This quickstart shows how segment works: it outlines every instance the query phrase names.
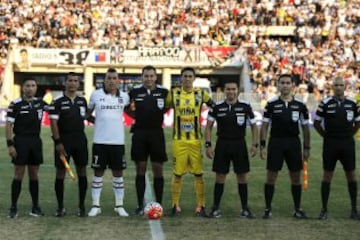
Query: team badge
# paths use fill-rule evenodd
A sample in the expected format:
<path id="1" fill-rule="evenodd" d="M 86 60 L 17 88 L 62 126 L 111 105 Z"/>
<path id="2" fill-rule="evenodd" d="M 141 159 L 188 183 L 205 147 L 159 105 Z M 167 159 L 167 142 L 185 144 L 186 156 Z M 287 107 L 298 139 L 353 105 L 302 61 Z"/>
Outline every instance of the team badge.
<path id="1" fill-rule="evenodd" d="M 118 98 L 118 103 L 121 104 L 123 104 L 123 98 L 121 97 Z"/>
<path id="2" fill-rule="evenodd" d="M 41 120 L 42 120 L 43 111 L 40 109 L 38 110 L 37 111 L 38 115 L 38 119 Z"/>
<path id="3" fill-rule="evenodd" d="M 292 111 L 292 120 L 295 122 L 299 120 L 299 112 L 297 111 Z"/>
<path id="4" fill-rule="evenodd" d="M 243 115 L 238 115 L 237 118 L 237 123 L 240 127 L 241 126 L 244 124 L 245 120 L 245 116 Z"/>
<path id="5" fill-rule="evenodd" d="M 85 107 L 81 106 L 80 107 L 80 116 L 84 118 L 86 115 L 86 111 Z"/>
<path id="6" fill-rule="evenodd" d="M 157 105 L 159 109 L 163 109 L 164 107 L 164 99 L 157 99 Z"/>
<path id="7" fill-rule="evenodd" d="M 347 112 L 347 119 L 348 121 L 352 121 L 354 117 L 354 112 L 350 110 L 345 111 Z"/>
<path id="8" fill-rule="evenodd" d="M 189 99 L 185 99 L 185 104 L 188 105 L 190 104 L 190 100 Z"/>

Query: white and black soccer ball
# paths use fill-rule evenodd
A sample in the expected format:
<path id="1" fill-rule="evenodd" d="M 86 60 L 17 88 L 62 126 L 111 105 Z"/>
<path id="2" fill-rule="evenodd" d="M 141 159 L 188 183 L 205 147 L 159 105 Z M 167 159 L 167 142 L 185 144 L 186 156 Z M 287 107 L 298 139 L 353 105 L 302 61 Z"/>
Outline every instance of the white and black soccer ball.
<path id="1" fill-rule="evenodd" d="M 160 219 L 163 215 L 163 209 L 160 203 L 156 202 L 150 202 L 145 206 L 144 211 L 144 213 L 146 217 L 150 220 L 156 220 Z"/>

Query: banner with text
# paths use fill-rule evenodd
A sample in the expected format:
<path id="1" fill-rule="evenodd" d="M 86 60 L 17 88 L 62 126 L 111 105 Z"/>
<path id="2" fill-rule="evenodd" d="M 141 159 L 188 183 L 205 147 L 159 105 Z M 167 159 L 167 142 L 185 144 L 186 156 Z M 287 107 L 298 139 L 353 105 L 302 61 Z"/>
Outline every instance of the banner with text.
<path id="1" fill-rule="evenodd" d="M 52 64 L 56 65 L 79 66 L 84 66 L 89 65 L 93 66 L 110 65 L 132 66 L 145 65 L 150 65 L 166 67 L 190 66 L 199 67 L 214 67 L 218 66 L 225 67 L 241 67 L 244 60 L 244 56 L 243 51 L 232 46 L 210 47 L 140 47 L 135 50 L 127 50 L 119 46 L 112 46 L 108 49 L 48 49 L 24 47 L 19 47 L 14 50 L 14 63 L 20 68 L 28 68 L 31 66 Z"/>

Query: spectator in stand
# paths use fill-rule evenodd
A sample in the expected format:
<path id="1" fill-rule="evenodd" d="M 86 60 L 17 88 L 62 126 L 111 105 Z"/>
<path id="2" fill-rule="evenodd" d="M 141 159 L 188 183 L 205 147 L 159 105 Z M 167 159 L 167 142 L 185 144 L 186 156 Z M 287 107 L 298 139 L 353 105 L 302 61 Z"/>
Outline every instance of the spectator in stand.
<path id="1" fill-rule="evenodd" d="M 252 49 L 247 56 L 253 73 L 261 69 L 279 74 L 301 71 L 301 79 L 316 85 L 316 78 L 309 70 L 319 70 L 326 73 L 325 80 L 334 74 L 337 69 L 346 67 L 360 61 L 360 28 L 358 23 L 360 18 L 360 1 L 346 1 L 340 3 L 336 1 L 275 1 L 263 0 L 255 1 L 219 0 L 173 1 L 163 0 L 139 2 L 130 0 L 118 1 L 61 1 L 55 0 L 25 1 L 2 0 L 0 13 L 4 23 L 0 28 L 0 42 L 7 47 L 16 45 L 43 48 L 98 48 L 107 49 L 113 45 L 120 45 L 127 49 L 135 49 L 141 46 L 149 47 L 156 46 L 172 47 L 188 45 L 217 47 L 232 45 Z M 288 36 L 292 42 L 276 36 L 270 27 L 274 26 L 294 26 L 294 32 L 289 32 Z"/>

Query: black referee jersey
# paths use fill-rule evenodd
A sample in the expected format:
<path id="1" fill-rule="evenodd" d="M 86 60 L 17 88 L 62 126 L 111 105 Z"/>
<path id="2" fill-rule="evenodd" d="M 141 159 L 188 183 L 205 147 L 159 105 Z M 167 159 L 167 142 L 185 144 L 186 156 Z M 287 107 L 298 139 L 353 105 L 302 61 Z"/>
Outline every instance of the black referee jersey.
<path id="1" fill-rule="evenodd" d="M 51 119 L 59 120 L 58 121 L 59 134 L 67 134 L 83 132 L 84 130 L 84 120 L 86 119 L 87 107 L 87 103 L 85 97 L 76 96 L 72 101 L 68 96 L 62 95 L 53 100 L 49 108 L 49 114 Z"/>
<path id="2" fill-rule="evenodd" d="M 309 115 L 308 110 L 305 104 L 298 100 L 293 97 L 291 101 L 285 103 L 278 95 L 268 101 L 266 106 L 264 110 L 263 119 L 264 123 L 265 122 L 271 123 L 270 137 L 275 137 L 279 138 L 284 137 L 297 137 L 299 134 L 299 121 L 303 124 L 307 124 L 309 119 Z"/>
<path id="3" fill-rule="evenodd" d="M 163 116 L 166 111 L 165 105 L 165 101 L 169 90 L 158 85 L 156 87 L 154 90 L 150 90 L 146 89 L 143 85 L 135 86 L 129 93 L 130 101 L 135 103 L 135 122 L 133 127 L 136 129 L 144 129 L 161 128 L 163 121 L 164 117 Z"/>
<path id="4" fill-rule="evenodd" d="M 14 135 L 21 136 L 39 136 L 41 129 L 41 124 L 44 110 L 47 105 L 42 99 L 38 98 L 33 98 L 33 100 L 29 102 L 21 98 L 18 98 L 10 103 L 7 112 L 7 121 L 14 123 L 13 131 Z"/>
<path id="5" fill-rule="evenodd" d="M 321 101 L 316 112 L 315 120 L 320 121 L 324 120 L 325 137 L 338 138 L 342 138 L 353 137 L 354 133 L 354 125 L 355 121 L 360 122 L 360 108 L 354 100 L 346 98 L 342 100 L 337 99 L 334 95 Z"/>
<path id="6" fill-rule="evenodd" d="M 242 101 L 238 101 L 234 104 L 230 105 L 224 101 L 220 101 L 212 108 L 210 108 L 208 115 L 208 119 L 214 121 L 216 120 L 217 124 L 217 135 L 219 139 L 227 139 L 231 140 L 232 139 L 237 140 L 245 138 L 247 121 L 250 120 L 251 123 L 255 123 L 255 117 L 251 107 L 249 103 Z"/>

